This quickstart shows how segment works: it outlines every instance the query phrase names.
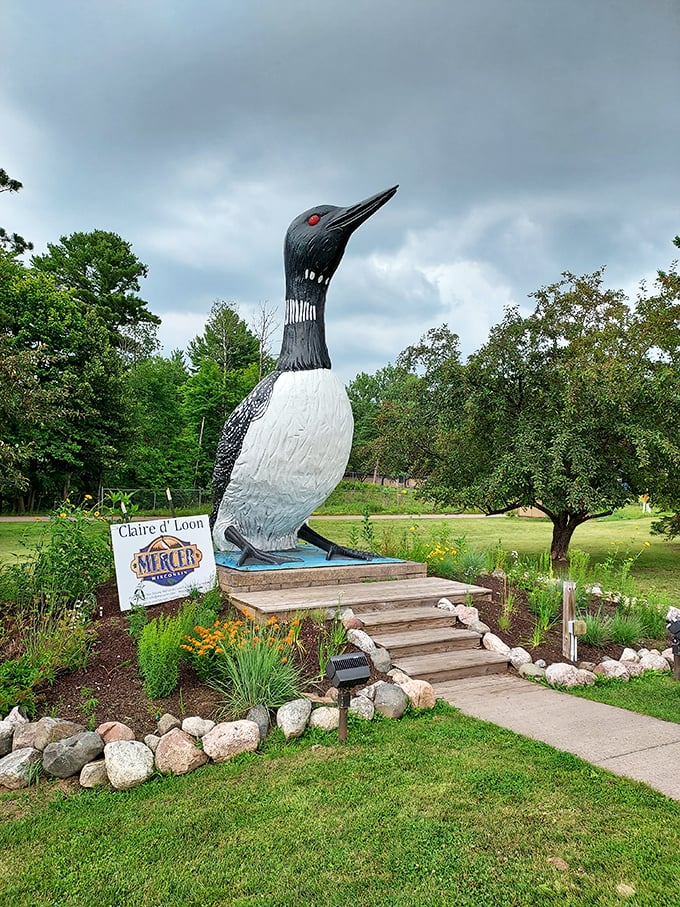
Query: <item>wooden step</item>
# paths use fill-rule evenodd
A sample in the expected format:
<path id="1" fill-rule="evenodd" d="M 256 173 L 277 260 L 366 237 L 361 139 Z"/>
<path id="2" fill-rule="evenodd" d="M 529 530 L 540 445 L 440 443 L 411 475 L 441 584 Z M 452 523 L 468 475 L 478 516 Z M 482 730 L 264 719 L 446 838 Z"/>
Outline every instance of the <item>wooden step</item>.
<path id="1" fill-rule="evenodd" d="M 467 677 L 506 672 L 508 664 L 508 658 L 484 649 L 462 649 L 444 653 L 408 656 L 395 659 L 395 666 L 413 678 L 425 680 L 433 684 Z"/>
<path id="2" fill-rule="evenodd" d="M 452 627 L 433 627 L 431 628 L 385 632 L 378 630 L 370 634 L 376 643 L 388 650 L 394 662 L 406 656 L 413 655 L 439 653 L 462 649 L 481 649 L 481 634 L 464 629 L 456 629 Z"/>
<path id="3" fill-rule="evenodd" d="M 454 602 L 489 599 L 491 592 L 486 588 L 433 577 L 402 580 L 352 583 L 340 583 L 336 585 L 249 592 L 235 590 L 230 593 L 230 600 L 238 609 L 249 608 L 261 620 L 273 615 L 284 619 L 302 611 L 350 608 L 363 617 L 363 612 L 434 606 L 440 598 L 445 597 Z M 448 613 L 443 625 L 452 623 Z"/>
<path id="4" fill-rule="evenodd" d="M 367 632 L 372 636 L 381 633 L 404 632 L 430 628 L 452 628 L 456 623 L 455 617 L 450 613 L 430 604 L 425 606 L 407 607 L 401 607 L 391 610 L 385 609 L 377 611 L 362 611 L 358 612 Z"/>

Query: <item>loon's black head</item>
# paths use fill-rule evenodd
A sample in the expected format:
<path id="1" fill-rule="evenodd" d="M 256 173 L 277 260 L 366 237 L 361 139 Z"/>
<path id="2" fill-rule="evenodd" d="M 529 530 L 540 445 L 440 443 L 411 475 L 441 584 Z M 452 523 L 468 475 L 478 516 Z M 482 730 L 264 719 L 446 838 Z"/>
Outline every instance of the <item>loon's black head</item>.
<path id="1" fill-rule="evenodd" d="M 314 284 L 325 289 L 328 285 L 340 262 L 351 234 L 367 219 L 395 195 L 398 185 L 348 207 L 320 205 L 304 212 L 294 219 L 287 231 L 284 247 L 284 256 L 288 297 L 301 295 L 304 284 Z"/>

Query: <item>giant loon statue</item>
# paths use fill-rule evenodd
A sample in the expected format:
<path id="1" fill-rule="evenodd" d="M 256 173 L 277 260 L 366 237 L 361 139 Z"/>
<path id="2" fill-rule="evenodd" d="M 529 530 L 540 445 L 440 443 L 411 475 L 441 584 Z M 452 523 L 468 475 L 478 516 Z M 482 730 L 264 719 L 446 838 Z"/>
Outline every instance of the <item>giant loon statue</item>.
<path id="1" fill-rule="evenodd" d="M 324 312 L 328 286 L 340 262 L 351 234 L 397 192 L 396 186 L 349 207 L 319 205 L 296 217 L 288 228 L 284 248 L 286 283 L 286 303 L 282 346 L 276 370 L 264 378 L 229 416 L 218 444 L 213 479 L 213 510 L 210 520 L 216 550 L 241 550 L 239 564 L 275 564 L 297 559 L 291 555 L 273 554 L 295 548 L 299 538 L 326 551 L 328 556 L 371 558 L 369 553 L 338 546 L 314 532 L 306 523 L 313 511 L 322 504 L 344 475 L 352 444 L 353 416 L 344 385 L 332 371 L 325 338 Z"/>

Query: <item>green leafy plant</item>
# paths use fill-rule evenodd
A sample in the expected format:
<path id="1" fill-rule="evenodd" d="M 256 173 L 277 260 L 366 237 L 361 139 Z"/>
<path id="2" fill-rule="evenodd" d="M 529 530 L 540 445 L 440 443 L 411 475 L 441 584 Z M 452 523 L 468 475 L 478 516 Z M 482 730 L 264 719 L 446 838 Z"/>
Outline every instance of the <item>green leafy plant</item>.
<path id="1" fill-rule="evenodd" d="M 131 638 L 138 642 L 145 626 L 148 622 L 148 612 L 144 606 L 133 604 L 132 608 L 125 614 L 128 626 L 127 631 Z"/>
<path id="2" fill-rule="evenodd" d="M 96 710 L 99 704 L 99 700 L 96 697 L 93 690 L 88 687 L 81 687 L 80 691 L 81 701 L 80 710 L 84 717 L 89 730 L 93 731 L 96 726 Z"/>
<path id="3" fill-rule="evenodd" d="M 643 622 L 638 615 L 631 611 L 618 610 L 612 617 L 610 625 L 612 641 L 618 645 L 629 646 L 639 642 L 644 637 L 644 626 Z"/>
<path id="4" fill-rule="evenodd" d="M 338 609 L 331 620 L 325 621 L 324 627 L 319 639 L 318 652 L 318 656 L 320 676 L 324 675 L 326 665 L 330 658 L 341 653 L 344 649 L 347 643 L 346 631 L 342 623 L 340 616 L 340 609 Z"/>
<path id="5" fill-rule="evenodd" d="M 185 637 L 183 648 L 188 654 L 191 662 L 208 685 L 220 692 L 223 698 L 222 713 L 227 716 L 243 715 L 254 704 L 263 704 L 271 709 L 300 696 L 304 685 L 301 671 L 292 658 L 292 650 L 295 632 L 293 628 L 284 633 L 276 618 L 272 618 L 265 624 L 261 625 L 254 622 L 252 613 L 244 609 L 244 619 L 228 619 L 223 622 L 215 621 L 210 628 L 197 626 L 192 634 Z"/>
<path id="6" fill-rule="evenodd" d="M 584 613 L 579 616 L 586 622 L 586 632 L 580 638 L 585 644 L 600 648 L 604 648 L 607 643 L 611 641 L 611 620 L 599 612 L 596 614 Z"/>
<path id="7" fill-rule="evenodd" d="M 170 694 L 176 687 L 179 677 L 179 669 L 182 653 L 180 647 L 183 636 L 183 625 L 178 619 L 164 615 L 159 616 L 143 626 L 139 639 L 137 651 L 140 670 L 144 679 L 144 693 L 149 699 L 162 698 Z"/>
<path id="8" fill-rule="evenodd" d="M 557 587 L 542 588 L 538 587 L 533 589 L 528 592 L 528 602 L 529 608 L 536 618 L 537 625 L 541 630 L 546 631 L 554 624 L 559 615 L 561 607 L 561 590 Z"/>

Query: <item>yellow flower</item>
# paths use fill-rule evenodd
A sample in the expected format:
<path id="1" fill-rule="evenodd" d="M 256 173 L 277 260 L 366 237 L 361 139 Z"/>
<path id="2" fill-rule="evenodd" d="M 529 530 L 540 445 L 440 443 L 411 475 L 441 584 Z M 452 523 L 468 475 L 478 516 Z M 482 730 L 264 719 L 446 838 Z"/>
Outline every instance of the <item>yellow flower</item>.
<path id="1" fill-rule="evenodd" d="M 644 543 L 644 547 L 650 547 L 651 545 L 652 544 L 648 541 L 645 541 Z"/>
<path id="2" fill-rule="evenodd" d="M 60 514 L 60 518 L 66 518 L 67 514 L 65 512 L 61 512 Z"/>
<path id="3" fill-rule="evenodd" d="M 84 495 L 84 500 L 88 501 L 93 499 L 92 496 L 93 495 L 87 494 Z"/>
<path id="4" fill-rule="evenodd" d="M 99 511 L 95 511 L 94 514 L 95 517 L 99 517 L 100 516 L 100 512 Z"/>

